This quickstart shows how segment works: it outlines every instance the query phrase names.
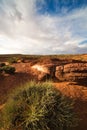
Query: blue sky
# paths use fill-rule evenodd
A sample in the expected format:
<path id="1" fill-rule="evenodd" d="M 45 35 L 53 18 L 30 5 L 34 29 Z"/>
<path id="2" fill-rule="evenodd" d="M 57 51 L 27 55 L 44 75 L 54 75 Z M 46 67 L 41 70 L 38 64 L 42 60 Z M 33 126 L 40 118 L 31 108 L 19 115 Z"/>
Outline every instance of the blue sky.
<path id="1" fill-rule="evenodd" d="M 17 53 L 26 54 L 72 54 L 83 53 L 87 53 L 87 0 L 0 0 L 0 54 L 10 54 Z"/>
<path id="2" fill-rule="evenodd" d="M 48 13 L 52 15 L 53 14 L 54 15 L 58 14 L 56 15 L 61 15 L 61 16 L 66 13 L 65 12 L 63 9 L 65 8 L 67 10 L 67 14 L 68 13 L 74 10 L 74 9 L 78 9 L 83 8 L 87 6 L 87 0 L 44 0 L 44 3 L 41 2 L 41 0 L 37 0 L 36 4 L 37 6 L 38 9 L 39 7 L 38 11 L 41 15 L 41 12 L 43 14 Z"/>

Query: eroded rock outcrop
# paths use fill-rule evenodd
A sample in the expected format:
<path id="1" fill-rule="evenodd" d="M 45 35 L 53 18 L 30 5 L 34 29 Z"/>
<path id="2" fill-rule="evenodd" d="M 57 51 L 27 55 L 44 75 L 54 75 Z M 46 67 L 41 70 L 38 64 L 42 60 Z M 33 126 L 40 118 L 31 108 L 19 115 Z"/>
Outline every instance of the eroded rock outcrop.
<path id="1" fill-rule="evenodd" d="M 53 79 L 55 76 L 55 65 L 51 64 L 47 65 L 47 64 L 44 65 L 36 64 L 32 66 L 33 71 L 33 75 L 37 77 L 38 80 L 44 80 Z"/>
<path id="2" fill-rule="evenodd" d="M 85 80 L 87 79 L 87 63 L 69 63 L 71 64 L 67 64 L 63 66 L 57 66 L 56 69 L 55 76 L 58 80 L 63 81 L 77 81 L 82 80 L 80 81 Z"/>
<path id="3" fill-rule="evenodd" d="M 33 66 L 32 69 L 33 67 L 35 75 L 37 75 L 37 79 L 40 80 L 53 79 L 57 79 L 59 81 L 86 81 L 87 77 L 87 63 L 69 63 L 67 64 L 60 65 L 50 64 L 38 65 L 38 64 Z"/>

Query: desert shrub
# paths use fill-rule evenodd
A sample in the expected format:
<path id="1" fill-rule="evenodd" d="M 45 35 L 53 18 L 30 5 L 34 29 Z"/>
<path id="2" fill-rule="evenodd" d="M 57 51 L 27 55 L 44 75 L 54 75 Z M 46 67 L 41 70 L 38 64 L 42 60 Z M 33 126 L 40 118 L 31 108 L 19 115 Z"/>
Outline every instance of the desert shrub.
<path id="1" fill-rule="evenodd" d="M 10 64 L 15 63 L 17 63 L 18 59 L 17 57 L 11 57 L 13 58 L 9 58 L 8 61 Z"/>
<path id="2" fill-rule="evenodd" d="M 2 126 L 2 114 L 0 110 L 0 129 Z"/>
<path id="3" fill-rule="evenodd" d="M 3 68 L 2 66 L 2 71 L 3 71 L 8 74 L 14 74 L 15 70 L 15 67 L 9 66 L 4 66 Z"/>
<path id="4" fill-rule="evenodd" d="M 3 110 L 3 114 L 2 118 L 4 126 L 3 124 L 3 127 L 7 130 L 43 130 L 68 130 L 66 129 L 73 127 L 71 126 L 75 126 L 77 118 L 76 119 L 75 114 L 73 110 L 73 105 L 74 105 L 72 100 L 64 96 L 49 83 L 29 83 L 24 87 L 18 90 L 16 90 L 15 94 L 13 94 L 7 102 Z"/>
<path id="5" fill-rule="evenodd" d="M 2 68 L 0 68 L 0 75 L 3 71 Z"/>
<path id="6" fill-rule="evenodd" d="M 0 63 L 0 67 L 6 66 L 5 65 L 5 63 Z"/>

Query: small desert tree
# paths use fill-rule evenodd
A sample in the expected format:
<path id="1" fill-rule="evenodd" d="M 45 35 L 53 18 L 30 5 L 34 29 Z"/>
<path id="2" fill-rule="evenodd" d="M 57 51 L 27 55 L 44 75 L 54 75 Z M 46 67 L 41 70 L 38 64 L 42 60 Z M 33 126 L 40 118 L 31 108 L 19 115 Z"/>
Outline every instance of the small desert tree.
<path id="1" fill-rule="evenodd" d="M 9 98 L 11 99 L 8 100 L 6 105 L 4 109 L 3 110 L 3 125 L 6 130 L 62 130 L 66 127 L 67 130 L 69 128 L 76 125 L 76 119 L 75 114 L 73 110 L 73 104 L 72 100 L 64 96 L 49 83 L 37 83 L 31 82 L 20 89 L 16 91 L 14 95 Z"/>

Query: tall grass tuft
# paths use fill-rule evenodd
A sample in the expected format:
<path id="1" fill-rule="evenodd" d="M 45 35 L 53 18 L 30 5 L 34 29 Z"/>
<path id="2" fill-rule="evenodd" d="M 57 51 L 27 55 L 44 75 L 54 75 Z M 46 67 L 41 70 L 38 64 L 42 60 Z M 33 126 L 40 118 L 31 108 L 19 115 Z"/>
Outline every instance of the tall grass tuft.
<path id="1" fill-rule="evenodd" d="M 2 117 L 3 122 L 3 126 L 5 130 L 66 130 L 69 128 L 70 128 L 76 124 L 76 119 L 75 114 L 73 110 L 73 105 L 74 105 L 72 100 L 64 96 L 49 83 L 38 83 L 33 82 L 29 83 L 20 89 L 15 91 L 14 93 L 7 102 L 4 109 L 3 110 L 3 119 Z"/>

